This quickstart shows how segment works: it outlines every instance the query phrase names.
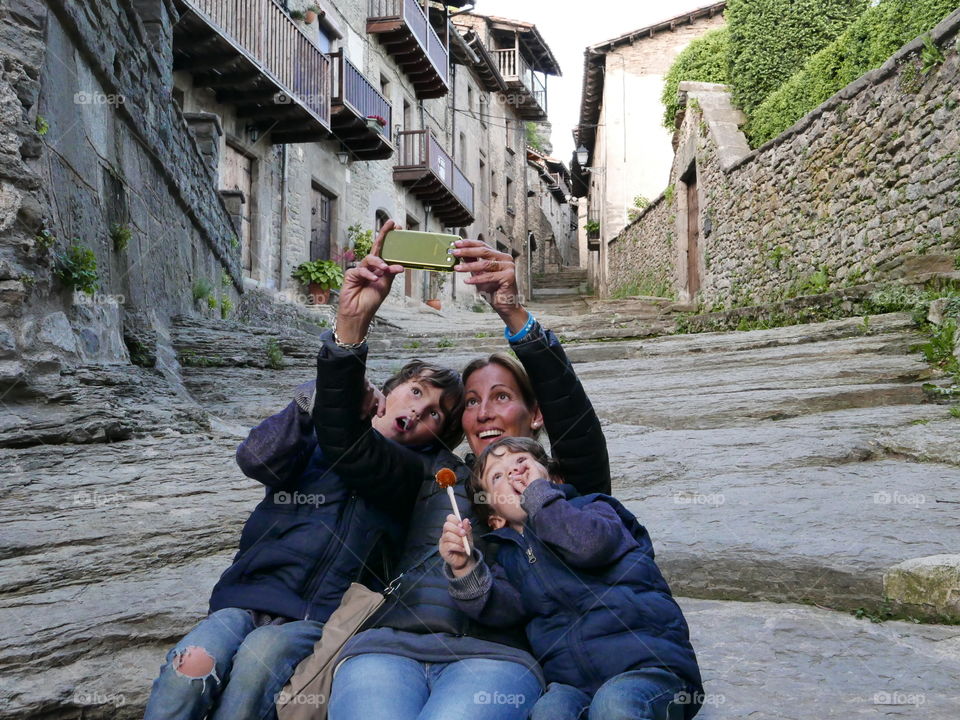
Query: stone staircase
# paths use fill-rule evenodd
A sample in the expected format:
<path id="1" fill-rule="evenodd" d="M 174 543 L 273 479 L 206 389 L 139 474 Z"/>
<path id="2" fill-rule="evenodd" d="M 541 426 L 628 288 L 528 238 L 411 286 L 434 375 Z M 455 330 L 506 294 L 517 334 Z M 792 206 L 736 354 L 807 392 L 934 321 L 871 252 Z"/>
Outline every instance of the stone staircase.
<path id="1" fill-rule="evenodd" d="M 548 265 L 540 272 L 535 272 L 533 276 L 532 307 L 548 310 L 560 315 L 573 315 L 585 312 L 587 307 L 583 300 L 587 290 L 587 271 L 577 268 L 569 268 L 563 269 L 555 265 Z"/>

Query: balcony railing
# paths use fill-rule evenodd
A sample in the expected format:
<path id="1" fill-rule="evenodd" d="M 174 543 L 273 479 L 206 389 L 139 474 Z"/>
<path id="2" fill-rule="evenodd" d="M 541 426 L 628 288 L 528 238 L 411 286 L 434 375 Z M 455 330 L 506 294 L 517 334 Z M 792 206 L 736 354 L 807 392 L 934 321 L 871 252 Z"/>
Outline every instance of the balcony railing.
<path id="1" fill-rule="evenodd" d="M 216 89 L 219 101 L 245 107 L 244 117 L 273 122 L 274 133 L 279 136 L 291 131 L 316 135 L 317 125 L 328 131 L 330 127 L 330 60 L 289 16 L 277 0 L 177 0 L 178 8 L 189 14 L 185 23 L 183 16 L 175 29 L 175 68 L 193 73 L 197 85 Z M 199 22 L 215 33 L 214 40 L 199 31 Z"/>
<path id="2" fill-rule="evenodd" d="M 389 158 L 395 150 L 391 142 L 392 128 L 392 109 L 390 103 L 344 55 L 343 49 L 330 55 L 332 71 L 333 90 L 331 123 L 334 134 L 341 144 L 358 160 L 375 160 Z M 385 120 L 385 126 L 374 122 L 373 117 Z"/>
<path id="3" fill-rule="evenodd" d="M 392 127 L 392 108 L 389 102 L 343 54 L 343 49 L 331 55 L 333 75 L 333 84 L 334 94 L 331 101 L 333 105 L 343 105 L 351 110 L 362 119 L 381 116 L 387 124 L 382 128 L 382 135 L 389 141 L 391 137 Z"/>
<path id="4" fill-rule="evenodd" d="M 526 114 L 533 119 L 545 119 L 547 111 L 547 96 L 545 83 L 515 48 L 491 50 L 491 55 L 496 59 L 499 72 L 506 82 L 514 87 L 521 86 L 529 96 L 530 102 L 526 104 Z"/>
<path id="5" fill-rule="evenodd" d="M 418 98 L 440 97 L 447 93 L 448 83 L 449 53 L 445 43 L 439 38 L 423 8 L 414 0 L 368 0 L 367 31 L 373 33 L 380 34 L 383 43 L 411 78 Z"/>
<path id="6" fill-rule="evenodd" d="M 474 187 L 430 130 L 403 131 L 398 135 L 399 147 L 398 163 L 393 172 L 398 181 L 412 183 L 411 191 L 433 207 L 433 213 L 449 227 L 470 225 L 473 221 L 474 205 Z"/>

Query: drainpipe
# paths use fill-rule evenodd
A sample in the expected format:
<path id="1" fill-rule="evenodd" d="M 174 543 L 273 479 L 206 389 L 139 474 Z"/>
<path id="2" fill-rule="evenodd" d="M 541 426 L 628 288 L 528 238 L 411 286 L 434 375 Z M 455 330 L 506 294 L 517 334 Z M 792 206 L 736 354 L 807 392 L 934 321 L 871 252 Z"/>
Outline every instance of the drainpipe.
<path id="1" fill-rule="evenodd" d="M 281 176 L 280 199 L 280 222 L 279 237 L 280 241 L 279 252 L 278 285 L 278 291 L 283 290 L 285 259 L 286 261 L 286 240 L 287 218 L 286 196 L 287 192 L 287 174 L 288 146 L 284 143 L 281 147 Z"/>

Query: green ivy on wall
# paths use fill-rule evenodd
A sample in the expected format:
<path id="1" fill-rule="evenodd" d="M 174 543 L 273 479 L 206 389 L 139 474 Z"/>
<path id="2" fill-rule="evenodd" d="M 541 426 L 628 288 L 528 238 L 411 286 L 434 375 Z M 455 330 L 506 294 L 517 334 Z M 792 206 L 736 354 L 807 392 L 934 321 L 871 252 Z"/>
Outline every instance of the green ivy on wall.
<path id="1" fill-rule="evenodd" d="M 729 29 L 725 27 L 708 32 L 694 41 L 679 54 L 665 77 L 665 84 L 661 99 L 665 109 L 663 124 L 671 132 L 675 127 L 675 120 L 679 107 L 677 94 L 680 82 L 684 81 L 724 83 L 728 81 L 727 64 L 729 37 Z"/>
<path id="2" fill-rule="evenodd" d="M 879 67 L 904 45 L 928 31 L 949 14 L 960 7 L 960 0 L 881 0 L 876 6 L 870 8 L 844 32 L 831 43 L 811 57 L 802 68 L 754 109 L 745 130 L 752 145 L 756 147 L 780 134 L 847 85 L 872 69 Z"/>
<path id="3" fill-rule="evenodd" d="M 766 98 L 804 65 L 807 59 L 841 34 L 868 6 L 868 0 L 729 0 L 725 16 L 730 30 L 729 71 L 735 104 L 749 115 Z"/>

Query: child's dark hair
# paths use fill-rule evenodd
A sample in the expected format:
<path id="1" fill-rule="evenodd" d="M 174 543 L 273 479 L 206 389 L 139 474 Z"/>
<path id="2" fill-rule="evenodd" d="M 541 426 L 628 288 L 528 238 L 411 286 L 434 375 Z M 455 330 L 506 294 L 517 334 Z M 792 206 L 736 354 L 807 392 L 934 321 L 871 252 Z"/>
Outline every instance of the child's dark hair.
<path id="1" fill-rule="evenodd" d="M 388 395 L 401 384 L 416 379 L 430 384 L 441 390 L 440 404 L 444 414 L 444 419 L 437 437 L 443 445 L 452 450 L 462 442 L 464 435 L 461 423 L 465 399 L 464 387 L 459 373 L 455 370 L 419 360 L 411 360 L 404 365 L 401 370 L 386 381 L 381 389 L 384 395 Z"/>
<path id="2" fill-rule="evenodd" d="M 486 524 L 493 511 L 485 500 L 487 492 L 482 485 L 482 475 L 491 455 L 498 457 L 506 453 L 530 453 L 538 463 L 544 466 L 550 476 L 548 479 L 560 480 L 559 463 L 547 454 L 540 443 L 532 438 L 522 437 L 508 437 L 499 439 L 485 448 L 479 455 L 474 462 L 468 488 L 468 492 L 474 506 L 475 513 L 482 522 Z"/>

